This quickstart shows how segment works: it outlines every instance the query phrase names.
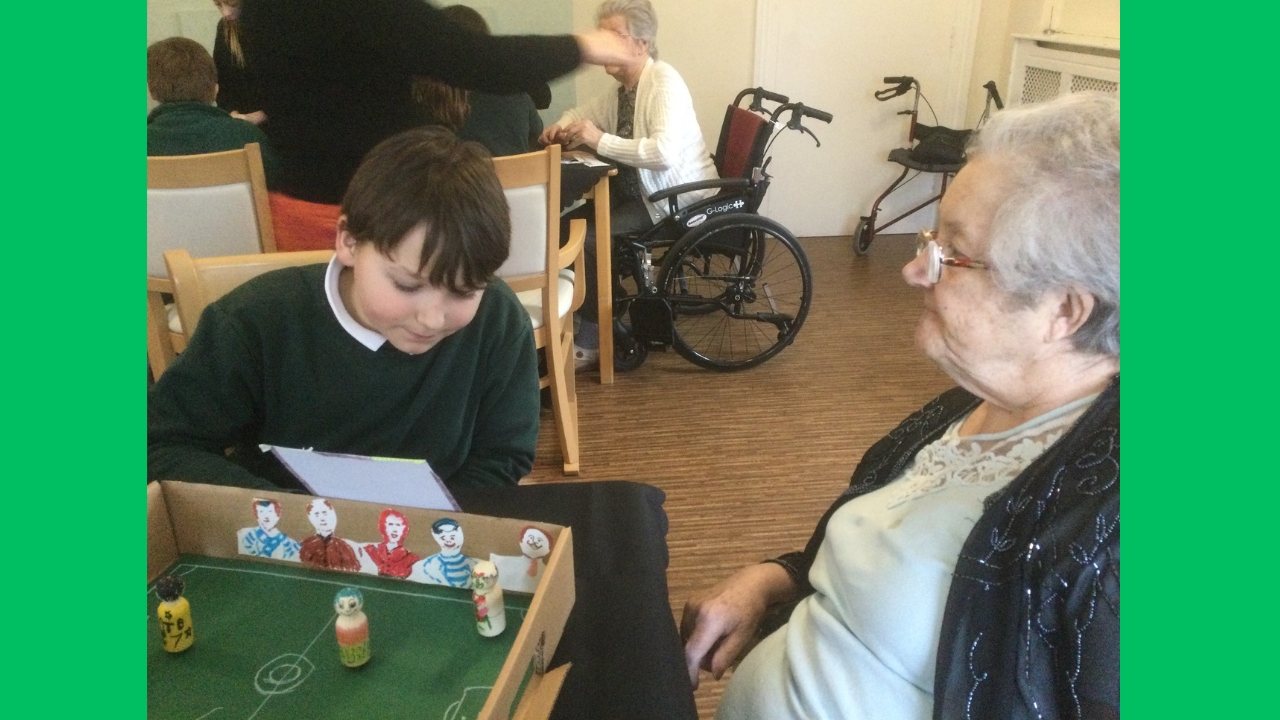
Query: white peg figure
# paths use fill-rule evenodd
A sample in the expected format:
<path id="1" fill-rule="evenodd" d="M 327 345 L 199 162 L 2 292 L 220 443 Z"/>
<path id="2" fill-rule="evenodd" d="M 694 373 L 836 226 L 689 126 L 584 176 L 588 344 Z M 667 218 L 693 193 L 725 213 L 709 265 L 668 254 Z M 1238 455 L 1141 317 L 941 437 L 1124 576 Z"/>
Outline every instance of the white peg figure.
<path id="1" fill-rule="evenodd" d="M 496 567 L 491 561 L 480 561 L 472 568 L 473 598 L 476 607 L 477 629 L 483 637 L 493 637 L 502 633 L 506 625 L 504 596 L 503 591 L 498 582 L 498 572 Z"/>

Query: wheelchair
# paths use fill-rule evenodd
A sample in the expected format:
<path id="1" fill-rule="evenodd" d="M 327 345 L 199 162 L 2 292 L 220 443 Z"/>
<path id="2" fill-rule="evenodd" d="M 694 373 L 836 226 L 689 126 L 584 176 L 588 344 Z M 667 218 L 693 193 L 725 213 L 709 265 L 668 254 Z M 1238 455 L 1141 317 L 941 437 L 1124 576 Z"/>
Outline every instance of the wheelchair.
<path id="1" fill-rule="evenodd" d="M 642 365 L 651 349 L 673 347 L 682 357 L 704 368 L 726 372 L 754 367 L 777 355 L 792 342 L 805 321 L 812 297 L 812 274 L 808 260 L 795 235 L 778 223 L 756 213 L 772 179 L 767 173 L 769 144 L 784 130 L 798 130 L 818 139 L 802 122 L 807 117 L 829 124 L 832 114 L 790 101 L 788 97 L 757 87 L 741 91 L 727 109 L 714 160 L 720 178 L 670 187 L 648 196 L 651 203 L 668 202 L 669 216 L 645 232 L 613 236 L 614 367 L 618 370 L 633 370 Z M 682 193 L 713 188 L 718 193 L 680 208 L 677 199 Z M 764 101 L 777 106 L 766 111 Z"/>
<path id="2" fill-rule="evenodd" d="M 910 115 L 909 144 L 919 142 L 915 147 L 899 148 L 890 151 L 887 160 L 903 167 L 902 173 L 874 202 L 868 216 L 862 216 L 853 234 L 854 250 L 859 256 L 867 253 L 875 236 L 900 221 L 940 200 L 946 192 L 948 182 L 965 165 L 964 146 L 973 131 L 926 125 L 918 122 L 919 104 L 923 96 L 919 82 L 911 76 L 884 77 L 884 83 L 896 86 L 875 91 L 875 98 L 882 102 L 901 96 L 914 88 L 914 98 L 911 110 L 900 111 L 898 115 Z M 909 182 L 907 175 L 913 170 L 917 171 L 912 180 L 921 173 L 941 174 L 941 187 L 939 193 L 881 225 L 876 225 L 881 203 L 896 190 Z M 982 87 L 987 91 L 986 106 L 976 126 L 980 128 L 990 114 L 993 102 L 998 111 L 1004 107 L 994 81 L 989 81 Z"/>

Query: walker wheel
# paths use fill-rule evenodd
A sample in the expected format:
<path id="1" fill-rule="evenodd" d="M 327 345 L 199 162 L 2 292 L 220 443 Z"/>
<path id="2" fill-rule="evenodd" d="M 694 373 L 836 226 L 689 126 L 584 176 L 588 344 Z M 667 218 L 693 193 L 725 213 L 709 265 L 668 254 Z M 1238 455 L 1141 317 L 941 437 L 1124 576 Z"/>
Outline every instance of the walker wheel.
<path id="1" fill-rule="evenodd" d="M 857 225 L 853 236 L 854 248 L 856 255 L 866 255 L 871 245 L 874 228 L 870 218 L 862 217 Z"/>

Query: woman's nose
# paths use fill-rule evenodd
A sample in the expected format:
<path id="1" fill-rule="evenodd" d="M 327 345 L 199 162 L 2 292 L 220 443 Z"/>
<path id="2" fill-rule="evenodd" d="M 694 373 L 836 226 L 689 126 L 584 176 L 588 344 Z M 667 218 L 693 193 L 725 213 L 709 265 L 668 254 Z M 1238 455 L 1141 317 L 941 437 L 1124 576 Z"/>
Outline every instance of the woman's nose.
<path id="1" fill-rule="evenodd" d="M 927 253 L 919 253 L 902 268 L 902 275 L 906 283 L 912 286 L 924 288 L 928 288 L 933 284 L 929 282 L 928 275 L 928 264 Z"/>

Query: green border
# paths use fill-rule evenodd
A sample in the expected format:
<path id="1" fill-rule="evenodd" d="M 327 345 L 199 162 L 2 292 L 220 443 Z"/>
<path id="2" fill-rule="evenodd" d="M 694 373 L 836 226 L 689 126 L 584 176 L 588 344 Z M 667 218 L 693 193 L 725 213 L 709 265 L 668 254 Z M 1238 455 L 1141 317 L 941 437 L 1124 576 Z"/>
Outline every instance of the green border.
<path id="1" fill-rule="evenodd" d="M 1269 4 L 1125 3 L 1125 124 L 1131 128 L 1125 158 L 1138 157 L 1125 182 L 1124 284 L 1128 298 L 1128 376 L 1123 386 L 1128 474 L 1125 486 L 1127 576 L 1123 641 L 1124 710 L 1131 717 L 1251 717 L 1261 710 L 1276 635 L 1270 606 L 1269 564 L 1255 556 L 1266 550 L 1276 483 L 1266 461 L 1270 435 L 1265 409 L 1274 397 L 1268 323 L 1255 315 L 1274 306 L 1269 244 L 1232 250 L 1257 259 L 1231 265 L 1217 240 L 1237 228 L 1261 227 L 1268 236 L 1273 219 L 1253 215 L 1272 206 L 1269 127 L 1275 9 Z M 12 549 L 57 531 L 103 540 L 95 547 L 45 555 L 60 572 L 57 582 L 27 583 L 17 599 L 19 663 L 9 663 L 10 694 L 0 705 L 23 716 L 143 717 L 145 705 L 144 623 L 131 598 L 144 573 L 142 333 L 140 281 L 127 280 L 144 264 L 142 85 L 145 20 L 120 6 L 85 2 L 58 6 L 16 5 L 7 10 L 11 32 L 3 46 L 11 156 L 17 169 L 7 194 L 10 258 L 43 256 L 52 262 L 13 264 L 3 288 L 10 325 L 8 411 L 13 467 L 8 485 Z M 1212 465 L 1199 447 L 1217 440 Z M 90 319 L 60 327 L 59 318 Z"/>
<path id="2" fill-rule="evenodd" d="M 2 287 L 6 308 L 6 446 L 14 461 L 5 476 L 8 552 L 14 567 L 29 570 L 6 606 L 9 628 L 5 692 L 0 707 L 10 717 L 142 717 L 145 712 L 144 618 L 131 591 L 144 578 L 144 417 L 141 292 L 128 301 L 128 287 L 140 288 L 144 260 L 143 167 L 145 129 L 138 110 L 142 102 L 144 20 L 121 6 L 85 3 L 29 4 L 6 8 L 8 34 L 2 47 L 5 80 L 7 270 Z"/>
<path id="3" fill-rule="evenodd" d="M 1123 548 L 1128 560 L 1122 640 L 1123 711 L 1131 718 L 1245 718 L 1269 716 L 1276 711 L 1268 698 L 1276 647 L 1270 530 L 1279 493 L 1271 460 L 1275 362 L 1268 351 L 1275 320 L 1258 316 L 1272 313 L 1276 275 L 1270 256 L 1274 182 L 1270 133 L 1275 65 L 1274 3 L 1128 3 L 1121 11 L 1126 31 L 1123 94 L 1129 172 L 1123 187 L 1123 282 L 1128 303 L 1126 337 L 1129 372 L 1122 388 L 1127 473 L 1121 496 L 1126 520 Z M 1247 238 L 1254 227 L 1264 229 L 1262 243 Z"/>

